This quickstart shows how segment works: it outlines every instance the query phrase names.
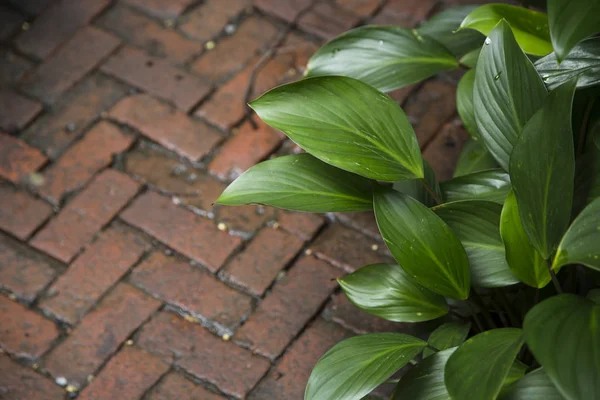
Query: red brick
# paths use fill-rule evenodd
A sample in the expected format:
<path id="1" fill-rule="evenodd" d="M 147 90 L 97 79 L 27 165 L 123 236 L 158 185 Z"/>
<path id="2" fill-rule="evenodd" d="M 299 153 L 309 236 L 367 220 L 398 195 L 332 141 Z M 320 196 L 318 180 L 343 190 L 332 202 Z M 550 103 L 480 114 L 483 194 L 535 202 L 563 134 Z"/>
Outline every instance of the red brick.
<path id="1" fill-rule="evenodd" d="M 371 210 L 366 212 L 337 213 L 334 214 L 336 218 L 346 225 L 351 227 L 378 241 L 382 241 L 381 235 L 378 228 L 374 213 Z"/>
<path id="2" fill-rule="evenodd" d="M 173 372 L 169 374 L 157 385 L 151 391 L 144 399 L 148 400 L 223 400 L 223 397 L 209 391 L 193 383 L 178 373 Z"/>
<path id="3" fill-rule="evenodd" d="M 69 383 L 81 386 L 87 381 L 87 376 L 94 373 L 138 327 L 156 311 L 161 304 L 157 301 L 126 284 L 118 284 L 112 292 L 104 298 L 95 310 L 89 313 L 75 330 L 46 357 L 45 367 L 53 377 L 66 377 Z"/>
<path id="4" fill-rule="evenodd" d="M 175 250 L 192 259 L 204 265 L 213 272 L 218 270 L 232 251 L 241 244 L 241 239 L 220 231 L 207 219 L 177 206 L 168 198 L 152 192 L 148 192 L 136 200 L 121 216 L 127 222 L 143 230 Z"/>
<path id="5" fill-rule="evenodd" d="M 53 53 L 61 44 L 74 35 L 77 30 L 84 26 L 97 14 L 111 2 L 108 0 L 59 0 L 48 7 L 40 17 L 36 19 L 30 29 L 24 32 L 17 38 L 16 43 L 17 47 L 22 51 L 42 59 L 47 57 Z M 92 47 L 90 43 L 84 43 L 79 51 L 88 47 Z"/>
<path id="6" fill-rule="evenodd" d="M 173 314 L 161 312 L 148 323 L 144 325 L 137 341 L 138 345 L 144 349 L 176 363 L 180 367 L 197 378 L 213 384 L 226 394 L 240 398 L 244 398 L 268 370 L 270 365 L 268 361 L 230 342 L 224 341 L 213 335 L 200 325 L 188 322 Z"/>
<path id="7" fill-rule="evenodd" d="M 81 249 L 88 244 L 97 232 L 113 218 L 116 214 L 138 191 L 139 185 L 128 177 L 114 170 L 106 170 L 98 176 L 60 212 L 58 216 L 49 222 L 44 229 L 37 233 L 31 241 L 31 245 L 64 262 L 70 262 Z"/>
<path id="8" fill-rule="evenodd" d="M 311 249 L 318 257 L 326 260 L 334 265 L 344 269 L 350 273 L 363 266 L 392 260 L 381 253 L 383 245 L 376 243 L 377 249 L 373 250 L 374 241 L 351 229 L 345 227 L 340 224 L 334 224 L 326 229 L 315 241 Z"/>
<path id="9" fill-rule="evenodd" d="M 343 8 L 335 6 L 329 3 L 319 3 L 300 18 L 297 25 L 302 29 L 326 39 L 330 39 L 348 30 L 357 25 L 360 19 L 353 13 Z"/>
<path id="10" fill-rule="evenodd" d="M 28 71 L 33 67 L 33 63 L 26 58 L 16 54 L 6 49 L 0 48 L 0 87 L 8 87 L 13 85 Z"/>
<path id="11" fill-rule="evenodd" d="M 225 142 L 208 166 L 210 171 L 217 176 L 223 179 L 233 179 L 239 176 L 249 168 L 264 159 L 275 150 L 282 140 L 282 136 L 276 131 L 257 118 L 255 119 L 259 127 L 255 130 L 249 122 L 244 123 L 236 134 L 230 139 Z"/>
<path id="12" fill-rule="evenodd" d="M 303 246 L 303 241 L 296 237 L 283 231 L 270 228 L 263 228 L 242 253 L 238 254 L 223 270 L 222 275 L 236 285 L 244 288 L 254 295 L 262 296 L 281 270 L 290 262 Z"/>
<path id="13" fill-rule="evenodd" d="M 271 14 L 288 22 L 293 22 L 301 12 L 309 8 L 313 2 L 312 0 L 255 0 L 255 5 L 264 12 Z"/>
<path id="14" fill-rule="evenodd" d="M 413 27 L 428 17 L 436 5 L 436 0 L 389 0 L 381 11 L 372 21 L 373 24 L 388 25 L 396 25 L 408 27 Z"/>
<path id="15" fill-rule="evenodd" d="M 53 268 L 45 261 L 24 246 L 0 236 L 0 287 L 10 291 L 15 294 L 18 298 L 27 302 L 32 302 L 36 297 L 38 293 L 42 290 L 51 282 L 55 275 Z"/>
<path id="16" fill-rule="evenodd" d="M 16 357 L 31 359 L 36 359 L 46 352 L 59 334 L 58 330 L 53 322 L 44 318 L 38 314 L 13 301 L 0 294 L 0 320 L 2 320 L 2 324 L 0 328 L 0 347 Z"/>
<path id="17" fill-rule="evenodd" d="M 251 6 L 252 0 L 228 0 L 226 7 L 223 7 L 223 0 L 207 0 L 184 17 L 185 21 L 178 27 L 187 35 L 192 38 L 203 41 L 207 41 L 216 37 L 224 28 L 229 21 L 241 13 L 244 9 Z"/>
<path id="18" fill-rule="evenodd" d="M 119 128 L 107 122 L 101 121 L 91 128 L 82 140 L 78 142 L 68 150 L 49 168 L 43 173 L 44 183 L 37 188 L 40 194 L 54 204 L 59 204 L 62 196 L 68 192 L 72 192 L 84 186 L 96 173 L 110 164 L 114 154 L 124 152 L 132 143 L 134 138 L 121 132 Z"/>
<path id="19" fill-rule="evenodd" d="M 78 399 L 84 400 L 123 399 L 138 399 L 160 379 L 169 369 L 169 365 L 161 360 L 143 351 L 133 347 L 125 347 L 107 363 L 98 376 L 93 380 L 91 384 L 84 389 Z"/>
<path id="20" fill-rule="evenodd" d="M 61 320 L 74 325 L 93 307 L 103 294 L 115 284 L 144 253 L 149 246 L 134 233 L 122 227 L 116 227 L 103 232 L 98 240 L 91 245 L 48 290 L 48 297 L 42 300 L 39 305 L 45 312 L 53 315 Z"/>
<path id="21" fill-rule="evenodd" d="M 301 213 L 282 210 L 279 213 L 278 221 L 282 229 L 294 234 L 302 239 L 306 241 L 310 240 L 321 227 L 324 223 L 324 219 L 319 215 L 311 213 Z"/>
<path id="22" fill-rule="evenodd" d="M 200 79 L 186 72 L 171 65 L 165 60 L 149 56 L 142 51 L 131 47 L 124 47 L 101 67 L 102 71 L 141 89 L 153 95 L 171 103 L 180 109 L 187 112 L 209 93 L 210 87 Z"/>
<path id="23" fill-rule="evenodd" d="M 174 18 L 178 16 L 190 5 L 195 1 L 193 0 L 171 0 L 167 1 L 161 0 L 123 0 L 127 3 L 134 6 L 155 17 L 167 19 Z"/>
<path id="24" fill-rule="evenodd" d="M 57 385 L 45 377 L 21 365 L 14 361 L 7 355 L 0 354 L 0 393 L 3 399 L 10 400 L 64 400 L 64 391 Z"/>
<path id="25" fill-rule="evenodd" d="M 204 320 L 215 324 L 221 329 L 230 331 L 239 325 L 242 319 L 251 312 L 252 299 L 248 296 L 231 289 L 208 273 L 187 263 L 166 256 L 161 253 L 155 253 L 134 270 L 130 279 L 132 283 L 168 303 L 176 306 Z"/>
<path id="26" fill-rule="evenodd" d="M 0 129 L 3 129 L 7 131 L 17 131 L 21 129 L 41 111 L 42 107 L 40 103 L 23 96 L 12 90 L 0 90 Z"/>
<path id="27" fill-rule="evenodd" d="M 414 92 L 419 88 L 420 84 L 414 84 L 402 87 L 391 92 L 387 94 L 401 106 L 403 106 L 410 95 Z"/>
<path id="28" fill-rule="evenodd" d="M 302 399 L 306 385 L 311 372 L 320 357 L 330 348 L 339 342 L 351 336 L 351 332 L 347 331 L 338 325 L 318 318 L 294 343 L 284 355 L 279 363 L 247 398 L 251 400 L 279 400 Z"/>
<path id="29" fill-rule="evenodd" d="M 27 239 L 52 213 L 52 209 L 49 205 L 42 201 L 34 198 L 26 192 L 17 190 L 6 184 L 0 184 L 0 229 L 5 231 L 22 240 Z"/>
<path id="30" fill-rule="evenodd" d="M 265 19 L 253 16 L 247 19 L 238 27 L 236 32 L 231 37 L 227 37 L 218 42 L 214 49 L 203 54 L 192 66 L 192 70 L 204 79 L 215 83 L 220 81 L 238 71 L 258 53 L 268 45 L 275 38 L 277 31 L 276 27 Z M 231 56 L 235 53 L 235 57 Z"/>
<path id="31" fill-rule="evenodd" d="M 244 237 L 248 237 L 257 230 L 270 221 L 275 221 L 276 209 L 259 205 L 243 205 L 234 207 L 224 206 L 218 207 L 217 216 L 216 220 L 220 223 L 225 224 L 228 230 Z"/>
<path id="32" fill-rule="evenodd" d="M 46 157 L 38 150 L 27 145 L 27 144 L 16 138 L 0 132 L 0 177 L 4 178 L 15 183 L 19 183 L 23 178 L 39 169 L 46 161 Z"/>
<path id="33" fill-rule="evenodd" d="M 271 359 L 277 358 L 310 319 L 314 316 L 321 306 L 337 286 L 335 278 L 340 275 L 340 271 L 319 260 L 306 256 L 292 267 L 287 275 L 277 283 L 256 311 L 236 334 L 236 340 L 248 345 L 252 350 Z"/>
<path id="34" fill-rule="evenodd" d="M 312 56 L 320 47 L 317 43 L 308 40 L 296 33 L 290 33 L 276 53 L 279 58 L 291 56 L 292 60 L 291 65 L 296 69 L 298 74 L 291 77 L 288 70 L 288 79 L 295 80 L 300 79 L 303 75 L 306 69 L 306 66 L 309 60 Z"/>
<path id="35" fill-rule="evenodd" d="M 378 8 L 381 5 L 382 1 L 378 0 L 335 0 L 335 2 L 338 6 L 343 8 L 362 18 L 368 17 L 374 13 Z"/>
<path id="36" fill-rule="evenodd" d="M 444 125 L 440 131 L 426 148 L 423 153 L 424 159 L 429 162 L 439 181 L 443 181 L 451 179 L 462 148 L 465 143 L 469 138 L 469 135 L 463 127 L 461 121 L 457 119 Z"/>
<path id="37" fill-rule="evenodd" d="M 7 8 L 0 4 L 0 40 L 4 41 L 10 38 L 14 34 L 24 21 L 25 19 L 23 16 Z"/>
<path id="38" fill-rule="evenodd" d="M 127 153 L 125 163 L 125 171 L 136 178 L 161 190 L 177 196 L 181 203 L 188 205 L 208 213 L 212 210 L 212 205 L 227 186 L 203 171 L 187 164 L 167 153 L 164 149 L 143 143 L 135 149 Z"/>
<path id="39" fill-rule="evenodd" d="M 196 162 L 205 155 L 220 141 L 221 137 L 214 129 L 199 121 L 195 121 L 182 112 L 172 108 L 147 95 L 136 95 L 121 100 L 110 112 L 110 117 L 122 123 L 129 125 L 138 130 L 145 136 L 180 155 Z"/>
<path id="40" fill-rule="evenodd" d="M 162 25 L 154 20 L 144 16 L 128 7 L 118 5 L 113 8 L 103 15 L 96 23 L 100 26 L 118 36 L 126 42 L 143 49 L 153 56 L 164 57 L 177 64 L 182 64 L 195 54 L 200 53 L 203 48 L 201 44 L 186 38 L 174 30 L 166 28 Z"/>
<path id="41" fill-rule="evenodd" d="M 26 141 L 36 147 L 43 150 L 51 159 L 56 159 L 71 143 L 79 138 L 90 124 L 94 120 L 99 116 L 101 112 L 111 107 L 115 102 L 126 94 L 127 88 L 113 80 L 98 74 L 86 79 L 78 84 L 57 102 L 48 113 L 36 119 L 32 125 L 24 132 L 23 136 Z"/>
<path id="42" fill-rule="evenodd" d="M 42 63 L 32 74 L 27 76 L 23 82 L 23 90 L 46 103 L 53 103 L 60 96 L 88 73 L 117 47 L 119 43 L 118 39 L 109 34 L 88 26 L 81 30 Z"/>

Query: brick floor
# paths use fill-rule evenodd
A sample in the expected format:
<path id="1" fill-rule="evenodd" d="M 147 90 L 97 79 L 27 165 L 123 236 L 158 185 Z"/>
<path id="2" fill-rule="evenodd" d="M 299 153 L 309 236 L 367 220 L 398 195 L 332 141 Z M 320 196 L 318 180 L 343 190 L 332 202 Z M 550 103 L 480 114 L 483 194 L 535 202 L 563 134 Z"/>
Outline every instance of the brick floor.
<path id="1" fill-rule="evenodd" d="M 0 289 L 0 399 L 68 399 L 70 395 L 54 381 L 61 377 L 78 390 L 80 399 L 250 399 L 257 400 L 300 399 L 312 367 L 326 350 L 343 338 L 374 331 L 398 331 L 420 334 L 425 326 L 392 323 L 359 312 L 338 289 L 335 279 L 366 264 L 390 260 L 371 213 L 319 215 L 286 211 L 263 206 L 221 207 L 213 204 L 229 181 L 262 160 L 299 150 L 279 132 L 259 122 L 257 130 L 247 120 L 246 93 L 255 64 L 278 38 L 283 44 L 255 75 L 252 97 L 276 85 L 300 78 L 309 57 L 324 41 L 345 30 L 368 22 L 415 26 L 435 10 L 446 8 L 448 0 L 12 0 L 0 5 Z M 404 107 L 416 131 L 425 156 L 440 179 L 448 179 L 467 135 L 456 117 L 454 75 L 395 91 L 391 96 Z M 292 22 L 296 25 L 284 36 L 280 35 Z"/>

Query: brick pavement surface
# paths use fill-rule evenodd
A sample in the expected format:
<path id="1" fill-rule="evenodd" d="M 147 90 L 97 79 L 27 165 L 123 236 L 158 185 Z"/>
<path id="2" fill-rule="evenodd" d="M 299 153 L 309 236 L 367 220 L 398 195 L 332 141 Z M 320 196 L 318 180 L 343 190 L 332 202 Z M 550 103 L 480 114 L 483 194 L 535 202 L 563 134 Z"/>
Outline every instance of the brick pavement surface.
<path id="1" fill-rule="evenodd" d="M 300 400 L 312 367 L 327 349 L 345 337 L 377 331 L 401 331 L 419 334 L 421 327 L 392 323 L 358 312 L 340 291 L 334 280 L 366 264 L 391 260 L 378 234 L 372 213 L 316 215 L 277 210 L 264 206 L 218 207 L 212 203 L 231 180 L 256 163 L 273 156 L 298 152 L 298 148 L 279 132 L 258 121 L 256 129 L 249 121 L 245 95 L 256 63 L 278 40 L 281 44 L 254 77 L 252 96 L 301 77 L 308 58 L 324 41 L 352 27 L 373 22 L 413 27 L 436 11 L 467 0 L 10 0 L 0 4 L 0 398 L 13 400 L 96 399 L 216 399 Z M 447 74 L 391 93 L 393 98 L 405 107 L 426 157 L 440 179 L 449 179 L 466 134 L 455 112 L 456 74 Z"/>

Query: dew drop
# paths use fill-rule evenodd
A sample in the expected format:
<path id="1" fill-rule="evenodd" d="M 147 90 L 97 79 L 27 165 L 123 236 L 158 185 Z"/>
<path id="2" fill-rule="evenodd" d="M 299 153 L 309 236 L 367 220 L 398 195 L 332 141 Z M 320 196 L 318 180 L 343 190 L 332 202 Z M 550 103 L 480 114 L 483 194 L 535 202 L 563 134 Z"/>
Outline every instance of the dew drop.
<path id="1" fill-rule="evenodd" d="M 379 40 L 378 43 L 380 46 L 384 44 L 383 40 Z"/>
<path id="2" fill-rule="evenodd" d="M 488 36 L 488 38 L 486 38 L 484 42 L 486 44 L 484 45 L 489 45 L 491 44 L 491 40 Z"/>
<path id="3" fill-rule="evenodd" d="M 418 316 L 422 316 L 423 315 L 422 312 L 417 312 L 416 315 Z"/>

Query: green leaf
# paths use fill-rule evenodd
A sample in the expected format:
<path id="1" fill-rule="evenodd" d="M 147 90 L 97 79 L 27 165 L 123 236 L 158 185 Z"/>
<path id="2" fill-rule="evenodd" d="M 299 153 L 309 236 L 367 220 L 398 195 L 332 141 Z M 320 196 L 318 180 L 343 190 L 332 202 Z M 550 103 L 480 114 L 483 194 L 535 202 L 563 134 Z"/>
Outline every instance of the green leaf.
<path id="1" fill-rule="evenodd" d="M 471 327 L 471 323 L 449 322 L 440 326 L 431 333 L 428 340 L 428 344 L 441 351 L 446 350 L 461 345 L 467 337 Z M 437 352 L 429 348 L 425 348 L 423 351 L 423 357 L 426 358 Z"/>
<path id="2" fill-rule="evenodd" d="M 444 220 L 454 232 L 464 246 L 470 263 L 472 284 L 478 287 L 502 287 L 520 282 L 512 273 L 506 261 L 504 245 L 500 236 L 499 224 L 502 206 L 493 202 L 477 200 L 468 200 L 442 204 L 434 208 L 435 213 Z"/>
<path id="3" fill-rule="evenodd" d="M 558 58 L 559 62 L 566 58 L 572 48 L 581 40 L 599 31 L 600 23 L 600 2 L 593 0 L 548 0 L 547 3 L 549 23 L 552 43 Z"/>
<path id="4" fill-rule="evenodd" d="M 600 331 L 600 306 L 588 299 L 570 294 L 562 294 L 550 298 L 533 307 L 527 314 L 524 320 L 524 332 L 527 344 L 534 355 L 562 395 L 568 400 L 598 399 L 600 395 Z"/>
<path id="5" fill-rule="evenodd" d="M 372 195 L 371 182 L 366 179 L 331 166 L 307 154 L 296 154 L 277 158 L 263 162 L 249 169 L 228 186 L 216 202 L 225 205 L 240 205 L 254 203 L 263 204 L 298 211 L 323 212 L 341 212 L 364 211 L 372 209 Z"/>
<path id="6" fill-rule="evenodd" d="M 501 170 L 497 169 L 477 172 L 460 176 L 439 184 L 446 202 L 450 202 L 462 200 L 486 200 L 502 204 L 507 195 L 510 190 L 511 186 L 509 175 Z"/>
<path id="7" fill-rule="evenodd" d="M 470 51 L 479 48 L 483 43 L 485 37 L 478 32 L 470 30 L 461 31 L 457 31 L 461 23 L 466 16 L 475 9 L 476 6 L 463 6 L 450 8 L 436 14 L 419 26 L 418 31 L 420 35 L 429 37 L 442 44 L 457 56 L 461 56 Z"/>
<path id="8" fill-rule="evenodd" d="M 404 334 L 394 333 L 378 333 L 352 337 L 339 343 L 329 350 L 318 362 L 311 374 L 306 389 L 304 399 L 309 400 L 333 399 L 340 400 L 352 400 L 359 399 L 369 393 L 380 384 L 386 381 L 389 377 L 419 354 L 426 345 L 422 340 Z"/>
<path id="9" fill-rule="evenodd" d="M 503 328 L 490 330 L 475 336 L 464 343 L 448 359 L 445 370 L 445 382 L 452 399 L 459 400 L 465 399 L 472 400 L 484 400 L 495 399 L 502 387 L 505 378 L 508 374 L 523 343 L 522 330 L 514 328 Z"/>
<path id="10" fill-rule="evenodd" d="M 543 105 L 527 123 L 520 138 L 514 147 L 510 160 L 510 175 L 524 229 L 534 246 L 545 259 L 549 258 L 569 224 L 574 188 L 575 160 L 571 119 L 571 109 L 576 82 L 572 80 L 550 92 Z"/>
<path id="11" fill-rule="evenodd" d="M 424 169 L 425 177 L 422 179 L 415 179 L 403 180 L 394 182 L 393 187 L 396 191 L 407 194 L 419 201 L 426 206 L 431 207 L 438 204 L 438 202 L 432 194 L 432 191 L 436 198 L 441 200 L 442 196 L 440 188 L 434 172 L 428 162 L 424 160 Z M 427 185 L 431 190 L 431 192 L 424 186 Z"/>
<path id="12" fill-rule="evenodd" d="M 600 289 L 594 289 L 589 292 L 588 293 L 586 297 L 594 302 L 595 304 L 600 305 Z"/>
<path id="13" fill-rule="evenodd" d="M 374 191 L 374 207 L 376 219 L 383 238 L 394 257 L 401 267 L 419 283 L 432 291 L 442 295 L 459 299 L 465 299 L 469 296 L 470 284 L 469 263 L 463 246 L 447 224 L 428 208 L 410 196 L 381 187 Z"/>
<path id="14" fill-rule="evenodd" d="M 570 226 L 559 244 L 553 263 L 552 268 L 557 271 L 564 265 L 573 264 L 582 264 L 594 269 L 600 270 L 600 198 L 596 198 L 580 213 Z"/>
<path id="15" fill-rule="evenodd" d="M 391 400 L 442 400 L 450 398 L 444 382 L 444 371 L 447 361 L 456 348 L 451 348 L 436 353 L 418 363 L 418 365 L 409 370 L 401 379 L 397 385 Z"/>
<path id="16" fill-rule="evenodd" d="M 337 167 L 370 178 L 385 181 L 424 177 L 423 162 L 414 131 L 402 109 L 388 96 L 360 81 L 344 77 L 317 77 L 281 86 L 271 90 L 250 104 L 251 106 L 266 123 L 284 132 L 295 142 L 309 153 L 327 163 Z"/>
<path id="17" fill-rule="evenodd" d="M 473 173 L 487 170 L 497 168 L 497 164 L 495 160 L 487 150 L 477 141 L 470 139 L 462 148 L 454 173 L 454 177 L 464 176 Z"/>
<path id="18" fill-rule="evenodd" d="M 577 88 L 584 88 L 600 84 L 600 38 L 592 38 L 582 42 L 575 46 L 565 59 L 559 64 L 554 52 L 535 62 L 535 66 L 549 90 L 556 88 L 572 78 L 577 77 Z"/>
<path id="19" fill-rule="evenodd" d="M 444 297 L 434 293 L 420 285 L 397 265 L 387 264 L 366 265 L 350 275 L 338 279 L 338 283 L 352 303 L 366 312 L 391 321 L 402 322 L 420 322 L 434 319 L 446 314 L 449 310 Z"/>
<path id="20" fill-rule="evenodd" d="M 501 398 L 504 400 L 564 400 L 564 398 L 558 391 L 550 379 L 542 368 L 536 370 L 531 372 L 524 377 L 508 387 Z"/>
<path id="21" fill-rule="evenodd" d="M 481 51 L 481 48 L 477 48 L 475 49 L 470 51 L 460 58 L 459 63 L 464 66 L 471 68 L 475 67 Z"/>
<path id="22" fill-rule="evenodd" d="M 500 21 L 504 20 L 509 23 L 515 38 L 520 47 L 527 53 L 540 56 L 544 56 L 553 51 L 551 43 L 547 17 L 546 14 L 538 12 L 521 7 L 504 4 L 487 4 L 477 8 L 466 17 L 461 24 L 460 29 L 468 28 L 476 30 L 487 36 Z"/>
<path id="23" fill-rule="evenodd" d="M 509 371 L 508 375 L 504 378 L 503 386 L 505 387 L 515 382 L 524 377 L 525 374 L 528 368 L 529 367 L 517 359 L 513 363 Z"/>
<path id="24" fill-rule="evenodd" d="M 473 100 L 473 94 L 475 78 L 475 70 L 468 70 L 459 81 L 456 94 L 457 110 L 462 121 L 466 129 L 473 138 L 480 139 L 480 134 L 476 124 Z"/>
<path id="25" fill-rule="evenodd" d="M 427 37 L 422 37 L 412 29 L 392 26 L 366 26 L 351 30 L 339 36 L 326 44 L 317 51 L 308 62 L 307 73 L 309 77 L 329 75 L 337 75 L 348 76 L 362 81 L 382 91 L 387 92 L 421 81 L 442 71 L 455 69 L 459 66 L 454 55 L 442 45 Z"/>
<path id="26" fill-rule="evenodd" d="M 546 94 L 546 89 L 534 66 L 518 45 L 507 22 L 502 20 L 492 31 L 486 40 L 478 61 L 475 80 L 474 95 L 475 115 L 479 132 L 486 147 L 504 169 L 508 170 L 509 158 L 513 147 L 521 133 L 524 125 L 541 106 Z"/>
<path id="27" fill-rule="evenodd" d="M 500 234 L 506 250 L 506 257 L 510 270 L 523 282 L 530 286 L 537 288 L 541 288 L 547 285 L 551 279 L 545 260 L 536 250 L 531 243 L 524 229 L 520 218 L 517 201 L 513 192 L 510 192 L 506 200 L 502 211 L 500 223 Z"/>

